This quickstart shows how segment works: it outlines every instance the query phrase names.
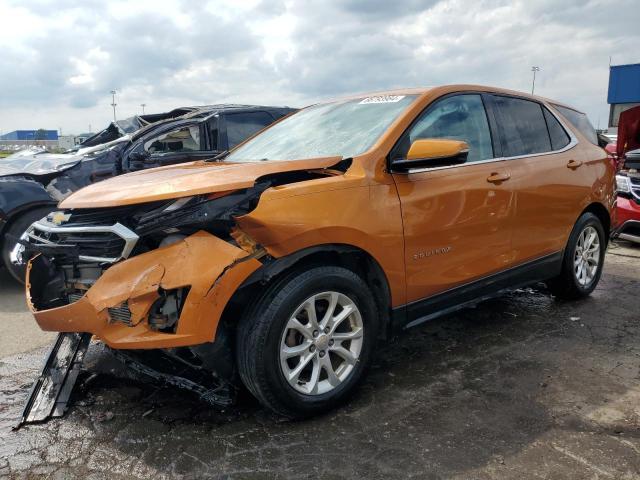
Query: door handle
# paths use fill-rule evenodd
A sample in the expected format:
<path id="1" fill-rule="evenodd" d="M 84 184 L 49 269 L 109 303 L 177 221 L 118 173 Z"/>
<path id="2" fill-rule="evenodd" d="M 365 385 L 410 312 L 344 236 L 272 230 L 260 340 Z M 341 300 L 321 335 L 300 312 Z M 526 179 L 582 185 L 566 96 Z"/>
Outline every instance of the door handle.
<path id="1" fill-rule="evenodd" d="M 583 162 L 581 161 L 574 160 L 572 159 L 567 163 L 567 167 L 574 170 L 581 166 Z"/>
<path id="2" fill-rule="evenodd" d="M 493 172 L 488 178 L 487 176 L 487 181 L 491 183 L 498 184 L 504 181 L 506 181 L 510 179 L 510 175 L 509 174 Z"/>

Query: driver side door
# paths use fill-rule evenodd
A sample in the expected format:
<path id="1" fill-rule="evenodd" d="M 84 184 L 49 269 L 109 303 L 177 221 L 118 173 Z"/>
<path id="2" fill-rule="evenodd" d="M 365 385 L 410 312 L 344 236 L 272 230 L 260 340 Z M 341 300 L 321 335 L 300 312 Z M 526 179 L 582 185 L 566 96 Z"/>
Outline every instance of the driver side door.
<path id="1" fill-rule="evenodd" d="M 408 319 L 414 323 L 436 310 L 447 309 L 448 293 L 456 293 L 455 301 L 462 304 L 466 297 L 475 298 L 475 283 L 509 267 L 511 260 L 511 228 L 514 209 L 514 194 L 509 181 L 510 175 L 507 162 L 500 160 L 500 147 L 492 138 L 497 138 L 493 118 L 486 108 L 481 93 L 464 93 L 447 96 L 435 101 L 417 118 L 401 138 L 390 155 L 391 160 L 405 158 L 412 142 L 418 139 L 441 138 L 466 141 L 470 151 L 464 164 L 417 169 L 393 174 L 401 206 L 405 245 L 405 261 L 408 307 Z"/>

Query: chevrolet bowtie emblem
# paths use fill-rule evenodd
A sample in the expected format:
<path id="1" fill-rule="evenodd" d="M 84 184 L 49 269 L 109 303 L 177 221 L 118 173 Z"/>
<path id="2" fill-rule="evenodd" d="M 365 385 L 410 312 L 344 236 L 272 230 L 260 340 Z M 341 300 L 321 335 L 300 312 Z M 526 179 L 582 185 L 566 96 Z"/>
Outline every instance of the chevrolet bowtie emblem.
<path id="1" fill-rule="evenodd" d="M 66 222 L 70 219 L 71 215 L 72 214 L 66 214 L 62 212 L 55 212 L 51 214 L 49 218 L 50 222 L 58 226 Z"/>

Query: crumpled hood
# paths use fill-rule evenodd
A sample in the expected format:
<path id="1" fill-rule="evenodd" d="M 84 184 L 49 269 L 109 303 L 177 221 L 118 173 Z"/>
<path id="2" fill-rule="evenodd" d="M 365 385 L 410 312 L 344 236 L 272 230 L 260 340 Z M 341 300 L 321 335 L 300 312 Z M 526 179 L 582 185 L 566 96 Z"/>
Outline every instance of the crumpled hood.
<path id="1" fill-rule="evenodd" d="M 49 174 L 63 171 L 75 165 L 82 159 L 82 155 L 70 154 L 32 153 L 34 154 L 24 154 L 12 156 L 0 160 L 0 176 L 15 175 L 32 175 L 36 176 Z"/>
<path id="2" fill-rule="evenodd" d="M 338 163 L 343 157 L 324 157 L 311 159 L 287 161 L 269 161 L 245 163 L 210 162 L 200 161 L 163 167 L 135 172 L 110 179 L 88 186 L 72 194 L 60 204 L 60 208 L 96 208 L 129 205 L 202 194 L 231 191 L 253 186 L 258 178 L 275 173 L 302 170 L 311 170 L 328 168 Z"/>

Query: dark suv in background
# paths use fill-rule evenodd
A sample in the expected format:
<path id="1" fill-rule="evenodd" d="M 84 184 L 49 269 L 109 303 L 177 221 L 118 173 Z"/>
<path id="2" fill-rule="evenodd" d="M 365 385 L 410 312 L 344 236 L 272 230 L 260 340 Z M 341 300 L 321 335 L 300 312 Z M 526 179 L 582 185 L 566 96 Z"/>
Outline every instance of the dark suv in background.
<path id="1" fill-rule="evenodd" d="M 0 162 L 0 247 L 3 263 L 14 277 L 21 282 L 24 277 L 24 265 L 14 253 L 16 242 L 30 225 L 54 210 L 58 203 L 75 191 L 90 184 L 131 171 L 209 158 L 230 149 L 268 125 L 295 110 L 291 108 L 226 104 L 180 108 L 167 113 L 131 118 L 145 120 L 132 123 L 127 118 L 126 125 L 116 122 L 86 141 L 75 151 L 63 154 L 42 153 L 18 157 Z"/>

